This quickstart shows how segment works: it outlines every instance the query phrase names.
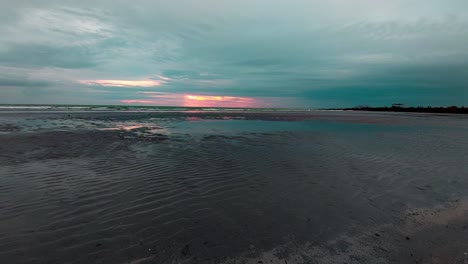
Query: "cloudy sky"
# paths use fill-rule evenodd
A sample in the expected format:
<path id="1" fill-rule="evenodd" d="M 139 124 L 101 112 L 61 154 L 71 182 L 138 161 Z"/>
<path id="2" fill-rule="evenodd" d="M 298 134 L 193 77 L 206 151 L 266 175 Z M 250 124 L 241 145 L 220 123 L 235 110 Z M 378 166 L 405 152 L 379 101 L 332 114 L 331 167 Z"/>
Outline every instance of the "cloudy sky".
<path id="1" fill-rule="evenodd" d="M 325 0 L 137 0 L 131 1 L 109 0 L 84 0 L 78 1 L 56 0 L 0 0 L 0 103 L 130 104 L 203 106 L 276 107 L 333 107 L 361 105 L 386 105 L 397 102 L 412 105 L 468 105 L 468 0 L 462 0 Z"/>

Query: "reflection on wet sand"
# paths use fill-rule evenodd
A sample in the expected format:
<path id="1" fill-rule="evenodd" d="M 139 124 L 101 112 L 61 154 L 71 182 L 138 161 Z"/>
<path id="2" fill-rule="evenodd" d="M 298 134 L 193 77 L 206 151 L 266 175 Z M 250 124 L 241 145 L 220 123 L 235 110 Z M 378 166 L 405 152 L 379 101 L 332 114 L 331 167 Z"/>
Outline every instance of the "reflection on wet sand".
<path id="1" fill-rule="evenodd" d="M 56 263 L 427 263 L 464 263 L 467 244 L 467 204 L 464 199 L 468 185 L 466 159 L 468 122 L 461 118 L 395 114 L 291 113 L 163 113 L 24 113 L 0 113 L 1 134 L 0 171 L 0 263 Z"/>

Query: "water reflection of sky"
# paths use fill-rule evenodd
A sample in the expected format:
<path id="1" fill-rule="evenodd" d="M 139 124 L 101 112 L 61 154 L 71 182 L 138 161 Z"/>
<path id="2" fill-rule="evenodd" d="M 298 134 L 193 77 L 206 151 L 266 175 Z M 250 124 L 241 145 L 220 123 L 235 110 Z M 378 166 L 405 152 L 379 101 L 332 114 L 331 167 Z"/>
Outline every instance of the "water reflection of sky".
<path id="1" fill-rule="evenodd" d="M 171 123 L 168 129 L 174 133 L 207 134 L 228 134 L 251 133 L 285 132 L 308 131 L 329 132 L 352 131 L 387 130 L 398 130 L 405 129 L 407 126 L 397 125 L 382 125 L 363 123 L 356 123 L 316 120 L 288 121 L 253 120 L 211 120 L 201 119 L 196 122 L 186 122 L 182 121 Z"/>
<path id="2" fill-rule="evenodd" d="M 0 132 L 9 134 L 8 127 L 13 126 L 18 127 L 20 132 L 25 132 L 59 130 L 65 131 L 82 130 L 109 130 L 130 132 L 143 130 L 147 133 L 164 134 L 219 135 L 224 134 L 228 135 L 246 133 L 290 132 L 301 131 L 312 131 L 332 133 L 339 133 L 345 131 L 364 132 L 377 131 L 402 131 L 422 129 L 467 129 L 467 119 L 462 119 L 450 117 L 437 117 L 425 118 L 401 115 L 396 116 L 388 115 L 370 115 L 361 113 L 332 115 L 326 113 L 297 118 L 291 116 L 277 119 L 273 116 L 265 116 L 259 115 L 254 118 L 240 115 L 225 116 L 221 115 L 216 116 L 192 115 L 173 117 L 141 117 L 130 120 L 106 119 L 99 119 L 99 115 L 92 119 L 72 118 L 48 118 L 36 119 L 26 115 L 20 118 L 16 117 L 0 116 Z"/>

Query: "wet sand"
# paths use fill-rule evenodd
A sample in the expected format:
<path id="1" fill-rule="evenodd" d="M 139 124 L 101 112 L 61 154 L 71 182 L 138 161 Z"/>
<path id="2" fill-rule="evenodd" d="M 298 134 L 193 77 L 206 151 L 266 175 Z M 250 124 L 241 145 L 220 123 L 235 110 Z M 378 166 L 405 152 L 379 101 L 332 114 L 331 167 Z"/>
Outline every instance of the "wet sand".
<path id="1" fill-rule="evenodd" d="M 178 112 L 2 111 L 0 118 L 0 263 L 468 263 L 468 119 L 463 116 L 393 113 L 329 112 Z"/>

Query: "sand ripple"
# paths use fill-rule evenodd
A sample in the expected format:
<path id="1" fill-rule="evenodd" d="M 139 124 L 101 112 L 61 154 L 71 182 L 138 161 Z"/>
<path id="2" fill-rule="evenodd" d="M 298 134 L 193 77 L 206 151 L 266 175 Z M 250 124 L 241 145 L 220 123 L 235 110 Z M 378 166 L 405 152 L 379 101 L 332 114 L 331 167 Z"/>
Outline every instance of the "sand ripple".
<path id="1" fill-rule="evenodd" d="M 345 128 L 332 122 L 316 124 L 286 122 L 271 124 L 271 131 L 265 128 L 265 123 L 249 120 L 248 115 L 242 120 L 219 121 L 186 125 L 179 120 L 166 124 L 167 133 L 151 137 L 148 126 L 105 131 L 94 129 L 29 133 L 12 133 L 1 135 L 0 174 L 0 263 L 177 263 L 256 262 L 260 257 L 266 260 L 314 263 L 330 263 L 340 261 L 355 263 L 386 263 L 392 259 L 413 260 L 389 252 L 406 252 L 400 238 L 422 236 L 419 230 L 412 234 L 408 212 L 428 215 L 413 208 L 432 208 L 437 204 L 443 206 L 466 196 L 468 170 L 464 165 L 468 143 L 464 126 L 457 123 L 456 129 L 449 130 L 429 124 L 430 129 L 422 130 L 415 125 L 387 129 L 379 122 L 346 122 Z M 457 217 L 447 213 L 451 217 L 423 222 L 425 227 L 455 222 Z M 363 246 L 384 236 L 383 232 L 392 233 L 391 240 L 377 245 L 381 248 Z M 260 129 L 250 127 L 233 133 L 226 133 L 233 124 L 256 124 Z M 293 249 L 304 255 L 284 253 Z M 415 242 L 415 254 L 421 255 Z"/>

